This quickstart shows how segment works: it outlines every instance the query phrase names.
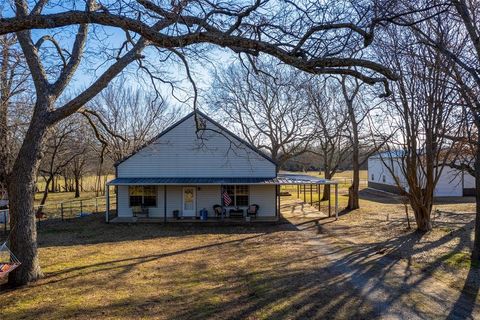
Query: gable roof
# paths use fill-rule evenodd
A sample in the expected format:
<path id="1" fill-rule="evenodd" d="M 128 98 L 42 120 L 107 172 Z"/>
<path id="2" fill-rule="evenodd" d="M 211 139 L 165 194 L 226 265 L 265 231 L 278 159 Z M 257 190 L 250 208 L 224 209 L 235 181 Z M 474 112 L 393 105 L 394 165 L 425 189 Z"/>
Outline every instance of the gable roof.
<path id="1" fill-rule="evenodd" d="M 256 153 L 265 159 L 277 166 L 277 164 L 273 159 L 257 148 L 243 139 L 239 137 L 235 134 L 199 110 L 195 110 L 190 113 L 169 127 L 140 147 L 129 155 L 116 162 L 114 165 L 116 167 L 127 160 L 134 155 L 163 136 L 188 119 L 192 117 L 196 114 L 200 116 L 213 124 L 230 136 Z"/>

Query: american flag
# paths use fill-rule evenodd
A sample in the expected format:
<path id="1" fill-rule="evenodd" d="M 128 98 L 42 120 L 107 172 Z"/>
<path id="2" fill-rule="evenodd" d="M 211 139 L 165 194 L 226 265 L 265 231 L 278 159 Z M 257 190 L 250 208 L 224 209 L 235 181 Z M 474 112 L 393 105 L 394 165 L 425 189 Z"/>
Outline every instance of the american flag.
<path id="1" fill-rule="evenodd" d="M 225 206 L 229 206 L 232 202 L 232 200 L 227 191 L 228 190 L 224 190 L 223 195 L 223 201 Z"/>

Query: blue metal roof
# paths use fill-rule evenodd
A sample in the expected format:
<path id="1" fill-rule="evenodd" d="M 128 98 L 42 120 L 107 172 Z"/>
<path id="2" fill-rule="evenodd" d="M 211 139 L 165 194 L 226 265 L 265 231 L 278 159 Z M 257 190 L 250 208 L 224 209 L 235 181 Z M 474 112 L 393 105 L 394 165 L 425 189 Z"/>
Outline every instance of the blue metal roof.
<path id="1" fill-rule="evenodd" d="M 279 174 L 278 176 L 273 178 L 267 177 L 227 177 L 223 178 L 209 177 L 180 177 L 130 178 L 116 178 L 106 183 L 109 185 L 189 185 L 206 185 L 210 184 L 215 185 L 242 184 L 264 184 L 268 185 L 307 184 L 336 184 L 336 182 L 307 175 L 291 174 Z"/>

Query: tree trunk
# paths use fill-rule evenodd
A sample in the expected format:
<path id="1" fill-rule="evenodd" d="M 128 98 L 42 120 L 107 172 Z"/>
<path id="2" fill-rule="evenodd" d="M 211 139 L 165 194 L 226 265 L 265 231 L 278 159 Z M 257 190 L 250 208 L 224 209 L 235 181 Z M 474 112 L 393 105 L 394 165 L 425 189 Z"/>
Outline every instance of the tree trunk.
<path id="1" fill-rule="evenodd" d="M 323 193 L 322 197 L 322 201 L 325 201 L 330 199 L 330 185 L 326 184 L 328 185 L 324 185 Z M 331 178 L 331 174 L 329 169 L 327 168 L 325 168 L 325 179 L 330 180 Z"/>
<path id="2" fill-rule="evenodd" d="M 471 260 L 474 265 L 480 266 L 480 206 L 480 194 L 479 190 L 480 186 L 480 134 L 477 138 L 476 152 L 475 165 L 474 163 L 475 169 L 475 182 L 476 190 L 475 194 L 476 204 L 476 211 L 475 226 L 473 247 L 472 251 Z"/>
<path id="3" fill-rule="evenodd" d="M 39 264 L 37 250 L 37 236 L 36 223 L 33 209 L 34 205 L 35 179 L 42 154 L 42 146 L 44 142 L 47 129 L 45 124 L 46 119 L 40 115 L 34 113 L 31 123 L 17 157 L 10 175 L 8 184 L 11 234 L 10 235 L 10 247 L 12 251 L 22 264 L 21 266 L 9 274 L 9 284 L 13 286 L 23 285 L 36 280 L 42 276 L 41 270 Z"/>
<path id="4" fill-rule="evenodd" d="M 43 211 L 43 206 L 45 203 L 48 196 L 49 191 L 49 186 L 51 182 L 53 179 L 54 178 L 50 175 L 48 179 L 47 178 L 46 183 L 41 201 L 36 212 L 39 213 Z"/>
<path id="5" fill-rule="evenodd" d="M 63 189 L 64 187 L 64 192 L 67 192 L 68 190 L 68 185 L 67 176 L 65 175 L 63 175 L 64 182 L 64 186 Z"/>
<path id="6" fill-rule="evenodd" d="M 356 114 L 353 102 L 357 93 L 359 88 L 358 84 L 353 95 L 349 99 L 346 89 L 344 81 L 342 87 L 348 112 L 348 116 L 350 121 L 351 129 L 352 157 L 352 165 L 353 173 L 352 184 L 349 188 L 349 195 L 347 209 L 352 210 L 359 209 L 359 183 L 360 165 L 359 136 L 358 129 L 359 123 L 356 118 Z"/>
<path id="7" fill-rule="evenodd" d="M 352 180 L 352 184 L 349 188 L 349 195 L 348 204 L 347 208 L 350 210 L 354 210 L 360 208 L 359 203 L 359 190 L 360 176 L 359 155 L 358 140 L 358 136 L 356 132 L 356 126 L 354 126 L 355 130 L 354 130 L 355 141 L 353 147 L 352 162 L 353 176 Z"/>
<path id="8" fill-rule="evenodd" d="M 416 221 L 418 231 L 425 232 L 432 230 L 431 217 L 430 219 L 431 209 L 423 206 L 412 206 L 413 209 Z"/>
<path id="9" fill-rule="evenodd" d="M 78 176 L 76 175 L 74 176 L 75 182 L 75 198 L 79 198 L 80 196 L 80 180 Z"/>

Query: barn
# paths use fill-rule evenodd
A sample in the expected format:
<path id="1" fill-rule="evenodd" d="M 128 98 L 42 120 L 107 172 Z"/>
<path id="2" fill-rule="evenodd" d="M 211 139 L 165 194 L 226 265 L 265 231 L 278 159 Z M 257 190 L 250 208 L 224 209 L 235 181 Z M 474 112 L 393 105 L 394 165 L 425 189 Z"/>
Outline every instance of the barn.
<path id="1" fill-rule="evenodd" d="M 403 173 L 401 164 L 403 152 L 399 151 L 392 151 L 375 154 L 368 159 L 368 187 L 373 189 L 380 190 L 392 193 L 399 193 L 399 189 L 395 181 L 393 174 L 397 177 L 397 179 L 406 190 L 409 190 Z M 443 169 L 438 182 L 434 191 L 434 196 L 439 197 L 454 196 L 452 197 L 475 196 L 475 178 L 466 172 L 455 169 L 445 166 Z"/>
<path id="2" fill-rule="evenodd" d="M 248 221 L 276 221 L 280 216 L 280 185 L 309 185 L 332 184 L 336 186 L 336 182 L 306 175 L 286 174 L 278 174 L 276 163 L 268 156 L 201 112 L 194 111 L 161 133 L 145 146 L 116 164 L 116 177 L 107 183 L 107 209 L 106 220 L 118 222 L 147 221 L 161 221 L 233 219 L 242 219 Z M 116 189 L 116 213 L 113 220 L 110 214 L 110 186 Z"/>

